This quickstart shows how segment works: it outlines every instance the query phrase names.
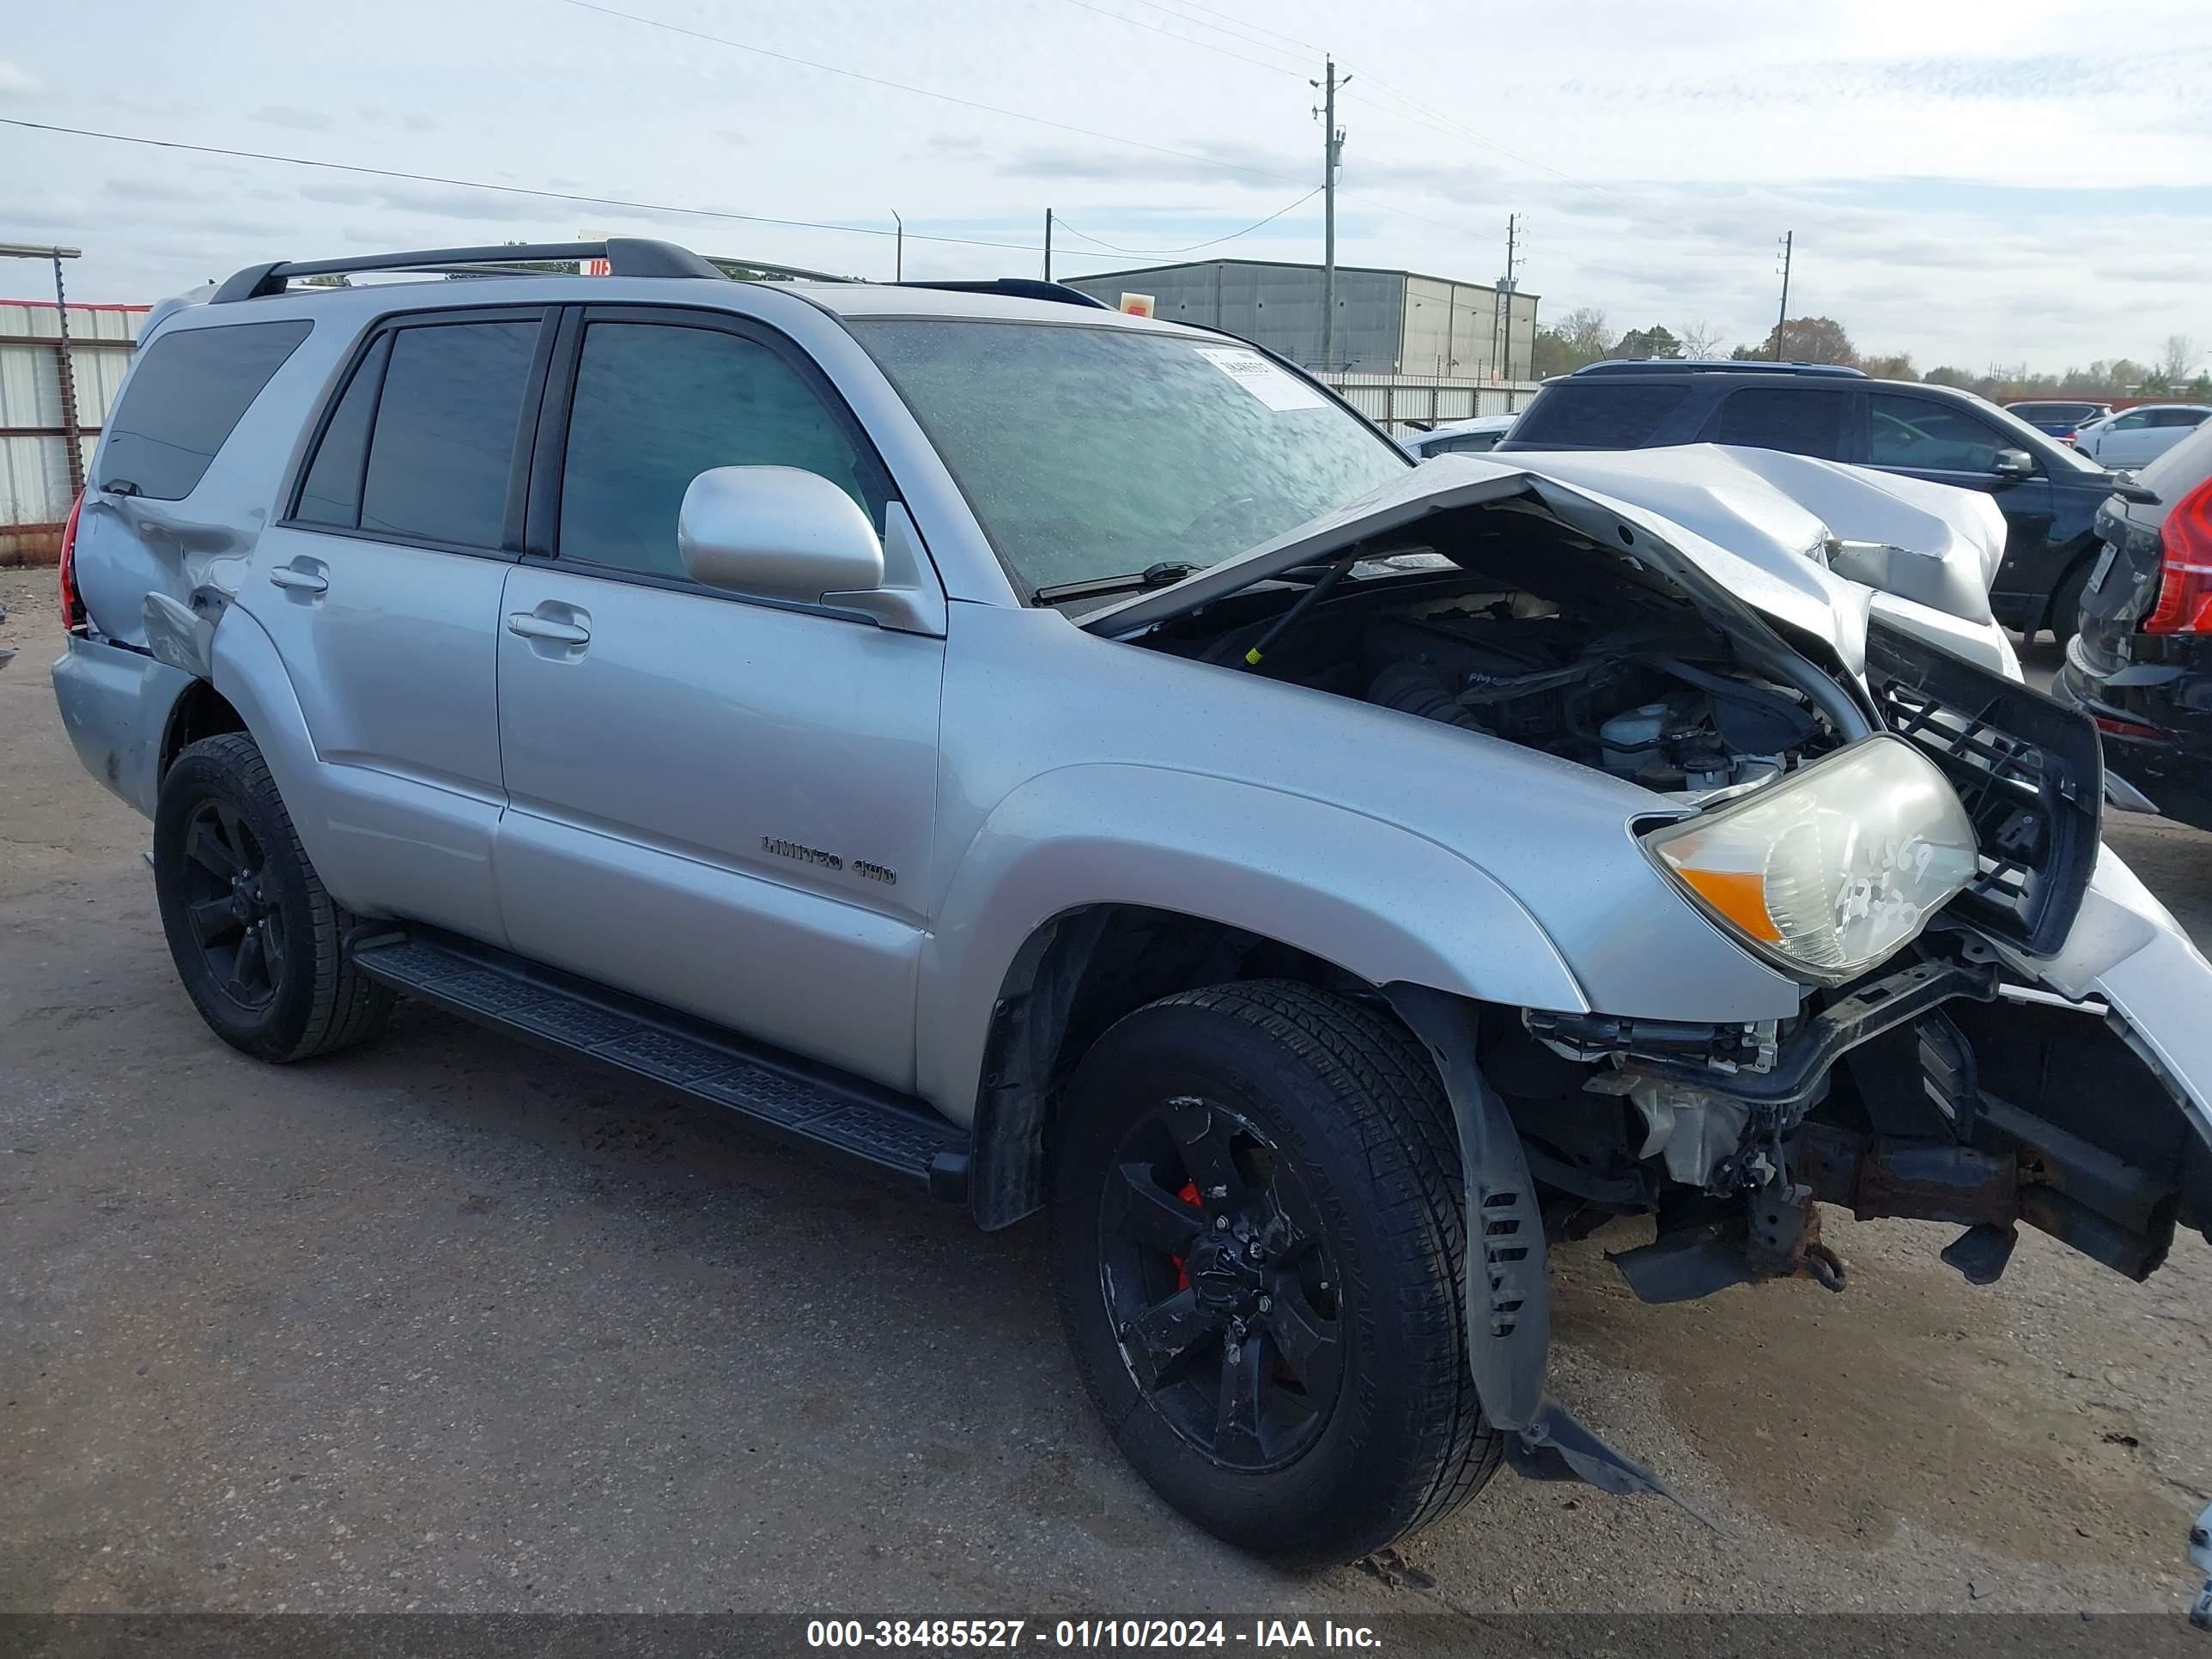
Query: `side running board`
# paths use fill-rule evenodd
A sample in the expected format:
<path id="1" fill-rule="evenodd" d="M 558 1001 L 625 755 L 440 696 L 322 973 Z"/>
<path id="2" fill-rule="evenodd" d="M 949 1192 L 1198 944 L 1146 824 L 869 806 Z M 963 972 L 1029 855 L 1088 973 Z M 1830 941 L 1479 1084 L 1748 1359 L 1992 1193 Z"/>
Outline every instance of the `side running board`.
<path id="1" fill-rule="evenodd" d="M 965 1202 L 969 1160 L 969 1134 L 923 1103 L 676 1012 L 486 947 L 434 936 L 387 932 L 358 936 L 350 949 L 356 966 L 371 978 L 498 1031 L 554 1052 L 579 1057 L 688 1097 L 735 1111 L 788 1143 L 820 1151 L 943 1200 Z"/>

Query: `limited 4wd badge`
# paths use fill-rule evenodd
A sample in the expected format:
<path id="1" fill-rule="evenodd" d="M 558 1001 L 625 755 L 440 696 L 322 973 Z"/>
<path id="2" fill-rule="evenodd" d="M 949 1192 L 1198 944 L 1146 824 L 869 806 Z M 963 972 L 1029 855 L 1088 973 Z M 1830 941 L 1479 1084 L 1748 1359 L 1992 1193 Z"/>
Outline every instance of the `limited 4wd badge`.
<path id="1" fill-rule="evenodd" d="M 840 855 L 786 839 L 763 836 L 760 841 L 763 851 L 775 855 L 835 871 L 846 870 L 848 862 Z M 872 862 L 855 860 L 849 866 L 854 874 L 887 885 L 896 884 L 896 872 Z"/>

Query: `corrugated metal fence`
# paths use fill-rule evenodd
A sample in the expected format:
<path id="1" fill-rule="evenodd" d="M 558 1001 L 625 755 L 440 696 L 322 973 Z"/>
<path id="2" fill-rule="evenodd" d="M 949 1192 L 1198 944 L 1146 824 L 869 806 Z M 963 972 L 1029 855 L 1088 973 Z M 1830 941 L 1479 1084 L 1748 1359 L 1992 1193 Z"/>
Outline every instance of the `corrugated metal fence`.
<path id="1" fill-rule="evenodd" d="M 1395 434 L 1488 416 L 1514 413 L 1525 407 L 1540 387 L 1538 382 L 1496 382 L 1459 377 L 1322 370 L 1313 371 L 1322 382 L 1339 391 L 1355 409 Z"/>
<path id="2" fill-rule="evenodd" d="M 148 307 L 71 304 L 68 313 L 68 373 L 64 374 L 59 313 L 52 301 L 0 301 L 0 564 L 52 562 L 58 554 L 62 526 L 88 466 L 103 424 L 130 363 Z M 76 434 L 76 456 L 70 456 L 71 432 Z"/>

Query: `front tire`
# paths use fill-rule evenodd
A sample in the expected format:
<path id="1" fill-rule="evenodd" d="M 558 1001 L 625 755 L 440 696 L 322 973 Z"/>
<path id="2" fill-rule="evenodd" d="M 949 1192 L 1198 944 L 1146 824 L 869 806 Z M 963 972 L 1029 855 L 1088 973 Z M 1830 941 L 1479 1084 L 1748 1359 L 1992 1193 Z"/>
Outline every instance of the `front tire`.
<path id="1" fill-rule="evenodd" d="M 226 1042 L 259 1059 L 282 1064 L 331 1052 L 369 1040 L 382 1030 L 393 994 L 357 972 L 345 955 L 343 937 L 355 919 L 331 898 L 309 861 L 262 756 L 250 737 L 235 732 L 204 739 L 182 750 L 162 780 L 155 822 L 154 864 L 158 906 L 179 976 L 204 1021 Z"/>
<path id="2" fill-rule="evenodd" d="M 1466 1240 L 1456 1132 L 1439 1083 L 1418 1043 L 1387 1016 L 1292 981 L 1255 981 L 1178 994 L 1130 1013 L 1097 1041 L 1073 1076 L 1054 1150 L 1052 1252 L 1062 1315 L 1087 1385 L 1119 1447 L 1140 1474 L 1176 1509 L 1223 1540 L 1290 1568 L 1315 1568 L 1356 1559 L 1454 1512 L 1495 1473 L 1503 1443 L 1481 1416 L 1468 1369 L 1462 1283 Z"/>

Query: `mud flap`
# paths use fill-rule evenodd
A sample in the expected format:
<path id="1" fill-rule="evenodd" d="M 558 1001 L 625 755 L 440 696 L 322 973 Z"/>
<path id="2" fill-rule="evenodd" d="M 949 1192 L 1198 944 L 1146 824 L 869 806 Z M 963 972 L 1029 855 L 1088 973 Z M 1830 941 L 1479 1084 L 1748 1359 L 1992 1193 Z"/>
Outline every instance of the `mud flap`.
<path id="1" fill-rule="evenodd" d="M 1464 1290 L 1470 1366 L 1485 1414 L 1508 1438 L 1507 1461 L 1517 1473 L 1535 1480 L 1579 1480 L 1612 1492 L 1650 1492 L 1668 1498 L 1702 1522 L 1650 1471 L 1610 1448 L 1544 1393 L 1548 1350 L 1547 1253 L 1534 1182 L 1508 1110 L 1480 1070 L 1477 1010 L 1463 999 L 1426 988 L 1400 985 L 1387 992 L 1393 1006 L 1432 1054 L 1454 1112 L 1466 1182 L 1468 1252 Z"/>

